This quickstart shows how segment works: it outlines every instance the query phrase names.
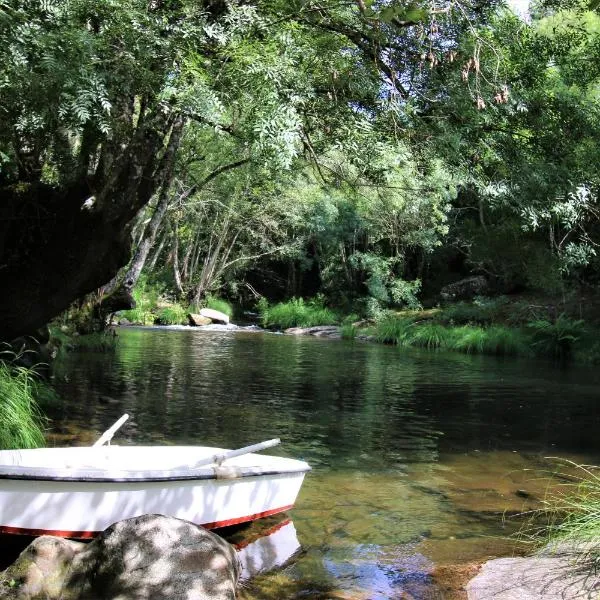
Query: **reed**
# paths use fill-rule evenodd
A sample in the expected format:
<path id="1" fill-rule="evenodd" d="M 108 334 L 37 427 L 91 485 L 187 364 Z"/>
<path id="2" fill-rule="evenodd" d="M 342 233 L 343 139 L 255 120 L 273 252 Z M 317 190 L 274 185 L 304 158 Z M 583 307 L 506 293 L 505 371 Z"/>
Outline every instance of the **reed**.
<path id="1" fill-rule="evenodd" d="M 450 330 L 440 324 L 431 322 L 427 322 L 420 324 L 414 323 L 413 326 L 407 329 L 405 340 L 406 345 L 421 347 L 429 349 L 442 349 L 447 348 L 451 335 Z"/>
<path id="2" fill-rule="evenodd" d="M 600 567 L 600 467 L 580 464 L 562 458 L 560 471 L 553 473 L 553 479 L 558 480 L 558 484 L 553 482 L 546 497 L 542 502 L 543 507 L 531 513 L 529 522 L 520 533 L 521 537 L 535 543 L 546 551 L 560 551 L 565 550 L 592 564 L 594 568 Z"/>
<path id="3" fill-rule="evenodd" d="M 387 314 L 376 323 L 374 333 L 375 340 L 381 343 L 390 344 L 395 344 L 401 346 L 409 345 L 408 342 L 412 333 L 412 329 L 414 326 L 414 320 L 410 318 L 405 318 Z"/>
<path id="4" fill-rule="evenodd" d="M 0 362 L 0 448 L 7 449 L 30 448 L 44 446 L 43 422 L 44 418 L 35 399 L 36 390 L 40 384 L 36 380 L 35 370 L 22 367 L 14 366 Z"/>

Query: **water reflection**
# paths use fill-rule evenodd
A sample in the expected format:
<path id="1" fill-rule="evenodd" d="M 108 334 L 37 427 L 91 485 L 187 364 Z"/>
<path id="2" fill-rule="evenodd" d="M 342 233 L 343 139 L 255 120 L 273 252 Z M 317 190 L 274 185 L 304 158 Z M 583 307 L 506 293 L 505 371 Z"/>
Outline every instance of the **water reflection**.
<path id="1" fill-rule="evenodd" d="M 315 469 L 306 479 L 292 517 L 302 551 L 276 569 L 256 575 L 245 590 L 248 598 L 400 597 L 400 589 L 416 598 L 426 598 L 430 564 L 471 560 L 512 552 L 511 534 L 520 524 L 504 517 L 532 508 L 544 495 L 545 483 L 530 474 L 548 468 L 541 456 L 560 455 L 591 463 L 599 462 L 597 392 L 600 374 L 582 369 L 561 372 L 550 365 L 456 355 L 399 351 L 392 347 L 253 333 L 122 329 L 116 354 L 69 355 L 56 374 L 65 403 L 56 408 L 52 443 L 88 443 L 126 411 L 133 421 L 121 431 L 118 443 L 196 444 L 235 447 L 280 436 L 284 445 L 273 452 L 307 460 Z"/>

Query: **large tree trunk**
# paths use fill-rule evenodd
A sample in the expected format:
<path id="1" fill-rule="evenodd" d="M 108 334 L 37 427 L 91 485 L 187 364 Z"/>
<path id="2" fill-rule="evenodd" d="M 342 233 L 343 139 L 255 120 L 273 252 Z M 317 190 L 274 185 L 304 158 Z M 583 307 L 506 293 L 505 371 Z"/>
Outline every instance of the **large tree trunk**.
<path id="1" fill-rule="evenodd" d="M 128 262 L 131 255 L 130 233 L 132 224 L 139 209 L 145 205 L 161 186 L 167 186 L 174 155 L 179 143 L 183 120 L 174 119 L 169 123 L 159 117 L 154 122 L 143 125 L 134 132 L 128 145 L 113 156 L 109 147 L 99 169 L 104 171 L 95 178 L 84 179 L 68 188 L 56 188 L 40 183 L 18 184 L 0 190 L 0 324 L 0 340 L 9 341 L 21 335 L 30 335 L 69 307 L 71 303 L 107 283 Z"/>

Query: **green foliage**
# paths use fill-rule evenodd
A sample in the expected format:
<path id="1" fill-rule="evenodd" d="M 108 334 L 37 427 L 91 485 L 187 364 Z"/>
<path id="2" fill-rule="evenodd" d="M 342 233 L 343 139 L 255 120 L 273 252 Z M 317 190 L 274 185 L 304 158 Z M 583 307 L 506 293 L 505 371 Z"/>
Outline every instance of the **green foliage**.
<path id="1" fill-rule="evenodd" d="M 441 324 L 430 322 L 425 322 L 421 323 L 415 323 L 413 327 L 408 331 L 408 335 L 405 342 L 407 345 L 431 349 L 446 348 L 448 344 L 451 335 L 449 330 Z"/>
<path id="2" fill-rule="evenodd" d="M 301 298 L 294 298 L 289 301 L 270 306 L 263 306 L 261 313 L 261 319 L 264 327 L 276 327 L 281 329 L 285 329 L 293 327 L 310 327 L 322 325 L 333 325 L 339 323 L 339 316 L 332 310 L 324 306 L 323 298 L 315 298 L 306 302 Z"/>
<path id="3" fill-rule="evenodd" d="M 111 329 L 104 332 L 70 337 L 67 346 L 68 351 L 83 352 L 115 352 L 118 342 L 118 336 L 114 330 Z"/>
<path id="4" fill-rule="evenodd" d="M 505 326 L 491 326 L 485 330 L 486 336 L 484 342 L 483 353 L 498 356 L 526 356 L 530 353 L 528 343 L 528 339 L 520 329 L 512 329 Z"/>
<path id="5" fill-rule="evenodd" d="M 523 529 L 522 536 L 533 541 L 544 549 L 559 552 L 566 547 L 569 552 L 579 555 L 578 562 L 587 563 L 586 567 L 592 567 L 595 571 L 600 565 L 600 476 L 599 467 L 579 464 L 564 459 L 558 472 L 551 473 L 549 491 L 543 502 L 543 508 L 534 512 L 530 524 Z"/>
<path id="6" fill-rule="evenodd" d="M 532 345 L 537 353 L 543 355 L 563 360 L 571 357 L 575 344 L 579 339 L 583 331 L 584 325 L 584 321 L 571 319 L 562 313 L 554 322 L 544 319 L 533 321 L 527 324 L 528 329 L 532 332 Z"/>
<path id="7" fill-rule="evenodd" d="M 467 325 L 451 329 L 451 337 L 449 341 L 449 349 L 469 354 L 480 354 L 484 353 L 486 338 L 486 331 L 481 327 Z"/>
<path id="8" fill-rule="evenodd" d="M 133 297 L 137 306 L 133 309 L 118 312 L 119 316 L 125 318 L 134 324 L 145 325 L 153 325 L 156 317 L 153 311 L 157 304 L 160 295 L 162 291 L 162 286 L 150 283 L 146 276 L 141 276 L 133 290 Z"/>
<path id="9" fill-rule="evenodd" d="M 163 308 L 159 310 L 154 320 L 155 324 L 166 325 L 182 325 L 188 323 L 187 315 L 188 311 L 178 304 L 174 304 Z"/>
<path id="10" fill-rule="evenodd" d="M 340 331 L 342 339 L 346 339 L 351 340 L 355 339 L 358 333 L 358 329 L 350 323 L 341 324 Z"/>
<path id="11" fill-rule="evenodd" d="M 386 314 L 375 325 L 374 337 L 379 343 L 394 344 L 402 346 L 407 344 L 407 340 L 410 339 L 411 333 L 414 326 L 414 320 L 409 318 L 400 318 L 392 314 Z"/>
<path id="12" fill-rule="evenodd" d="M 36 379 L 35 370 L 9 365 L 0 361 L 0 448 L 6 449 L 17 448 L 33 448 L 45 445 L 43 430 L 44 419 L 38 407 L 35 396 L 40 396 L 47 399 L 49 395 L 46 391 L 42 392 L 42 385 Z"/>
<path id="13" fill-rule="evenodd" d="M 206 297 L 205 302 L 206 307 L 211 309 L 216 310 L 225 314 L 231 318 L 233 315 L 233 306 L 227 301 L 223 299 L 210 295 Z"/>

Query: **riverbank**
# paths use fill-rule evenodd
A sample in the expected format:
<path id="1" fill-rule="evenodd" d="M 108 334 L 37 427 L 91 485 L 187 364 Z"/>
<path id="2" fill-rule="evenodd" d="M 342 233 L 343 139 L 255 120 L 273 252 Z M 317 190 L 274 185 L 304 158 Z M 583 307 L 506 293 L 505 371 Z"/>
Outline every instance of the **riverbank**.
<path id="1" fill-rule="evenodd" d="M 358 315 L 343 316 L 314 303 L 296 300 L 265 307 L 260 314 L 264 326 L 297 334 L 303 332 L 314 335 L 318 327 L 337 326 L 341 337 L 348 339 L 359 339 L 404 347 L 412 347 L 497 356 L 512 356 L 526 358 L 542 358 L 586 364 L 598 364 L 600 360 L 600 329 L 596 312 L 591 310 L 587 321 L 575 314 L 584 312 L 580 305 L 543 302 L 538 298 L 511 298 L 503 296 L 494 298 L 478 298 L 469 302 L 460 302 L 423 310 L 382 311 L 370 318 L 362 318 Z"/>

